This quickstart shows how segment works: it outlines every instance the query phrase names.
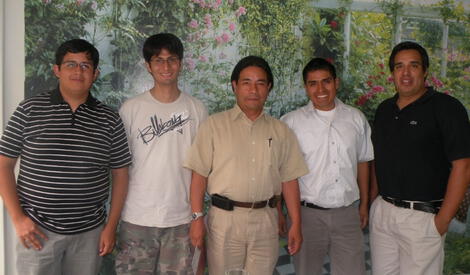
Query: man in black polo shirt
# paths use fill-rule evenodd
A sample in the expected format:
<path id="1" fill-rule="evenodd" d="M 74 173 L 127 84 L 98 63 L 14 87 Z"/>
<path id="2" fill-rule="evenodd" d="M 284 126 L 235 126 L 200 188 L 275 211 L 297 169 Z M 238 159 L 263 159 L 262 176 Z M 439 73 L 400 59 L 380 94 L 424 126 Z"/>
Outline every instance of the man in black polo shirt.
<path id="1" fill-rule="evenodd" d="M 370 214 L 370 237 L 373 274 L 423 274 L 427 275 L 442 274 L 444 255 L 443 248 L 445 233 L 463 198 L 469 182 L 470 152 L 470 127 L 466 110 L 458 100 L 450 96 L 437 92 L 430 87 L 425 87 L 425 79 L 428 73 L 429 59 L 425 49 L 415 42 L 402 42 L 394 47 L 389 60 L 389 66 L 392 73 L 397 94 L 381 103 L 376 112 L 372 137 L 375 153 L 375 175 L 372 179 L 373 188 L 370 194 L 374 197 L 380 195 L 372 204 Z"/>
<path id="2" fill-rule="evenodd" d="M 98 68 L 99 54 L 95 47 L 85 40 L 75 39 L 63 43 L 56 52 L 56 64 L 53 69 L 60 82 L 57 89 L 24 100 L 17 108 L 4 131 L 0 144 L 0 194 L 12 219 L 19 241 L 17 247 L 17 269 L 19 274 L 98 274 L 101 256 L 111 252 L 114 246 L 115 232 L 124 200 L 127 192 L 128 176 L 127 168 L 131 161 L 124 128 L 119 115 L 90 95 L 90 89 L 99 74 Z M 113 182 L 111 206 L 107 223 L 105 206 L 108 198 L 110 170 Z M 19 174 L 15 183 L 14 169 L 17 159 L 21 156 Z"/>

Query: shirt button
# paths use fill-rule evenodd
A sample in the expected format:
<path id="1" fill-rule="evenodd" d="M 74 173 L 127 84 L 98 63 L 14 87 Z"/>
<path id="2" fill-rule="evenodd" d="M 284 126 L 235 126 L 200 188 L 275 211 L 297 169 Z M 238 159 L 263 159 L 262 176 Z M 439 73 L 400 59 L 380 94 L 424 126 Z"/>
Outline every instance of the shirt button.
<path id="1" fill-rule="evenodd" d="M 332 142 L 333 146 L 335 143 L 336 142 Z"/>
<path id="2" fill-rule="evenodd" d="M 397 116 L 395 116 L 395 118 L 397 121 L 399 117 Z"/>
<path id="3" fill-rule="evenodd" d="M 335 182 L 338 182 L 338 179 L 335 179 Z"/>
<path id="4" fill-rule="evenodd" d="M 252 145 L 255 145 L 255 141 L 252 141 Z"/>
<path id="5" fill-rule="evenodd" d="M 336 161 L 333 161 L 334 164 L 336 164 Z"/>
<path id="6" fill-rule="evenodd" d="M 254 177 L 250 180 L 255 181 L 255 178 Z"/>
<path id="7" fill-rule="evenodd" d="M 255 162 L 255 158 L 254 159 L 253 157 L 252 162 Z"/>

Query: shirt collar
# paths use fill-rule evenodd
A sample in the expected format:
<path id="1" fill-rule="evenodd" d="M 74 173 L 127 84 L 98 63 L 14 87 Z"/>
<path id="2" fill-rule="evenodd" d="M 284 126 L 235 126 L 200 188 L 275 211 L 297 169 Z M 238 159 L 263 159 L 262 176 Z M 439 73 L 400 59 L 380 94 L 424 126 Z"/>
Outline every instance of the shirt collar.
<path id="1" fill-rule="evenodd" d="M 235 106 L 231 109 L 229 110 L 230 114 L 230 118 L 233 120 L 244 118 L 249 120 L 247 117 L 237 104 L 235 102 Z M 266 119 L 266 115 L 263 110 L 263 112 L 260 115 L 255 121 L 262 119 Z"/>
<path id="2" fill-rule="evenodd" d="M 60 92 L 60 90 L 58 86 L 57 88 L 52 91 L 50 95 L 50 100 L 51 104 L 61 104 L 66 103 L 67 105 L 67 102 L 65 102 Z M 89 92 L 86 102 L 83 104 L 90 106 L 90 107 L 94 107 L 97 105 L 98 101 L 92 96 L 91 92 Z"/>
<path id="3" fill-rule="evenodd" d="M 318 113 L 317 112 L 317 110 L 314 106 L 312 101 L 310 99 L 309 102 L 306 106 L 305 105 L 307 112 L 314 114 Z M 345 104 L 339 99 L 336 96 L 334 100 L 335 106 L 335 108 L 334 109 L 338 110 L 337 111 L 343 108 Z"/>
<path id="4" fill-rule="evenodd" d="M 426 87 L 426 90 L 424 94 L 416 100 L 405 107 L 406 109 L 406 107 L 414 105 L 423 103 L 430 99 L 432 96 L 436 94 L 436 89 L 435 91 L 433 87 Z M 399 95 L 397 91 L 393 97 L 392 104 L 393 104 L 398 107 L 397 104 L 396 105 Z"/>

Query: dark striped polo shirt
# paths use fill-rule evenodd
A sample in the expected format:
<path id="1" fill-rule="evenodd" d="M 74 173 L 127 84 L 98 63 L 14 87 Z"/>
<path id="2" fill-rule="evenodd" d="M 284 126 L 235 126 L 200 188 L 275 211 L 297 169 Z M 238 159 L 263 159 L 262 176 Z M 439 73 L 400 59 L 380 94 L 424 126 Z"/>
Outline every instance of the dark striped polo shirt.
<path id="1" fill-rule="evenodd" d="M 21 156 L 19 173 L 17 181 L 17 190 L 22 208 L 29 217 L 48 230 L 61 234 L 75 234 L 91 230 L 103 223 L 106 217 L 105 207 L 110 187 L 110 169 L 125 167 L 132 163 L 123 125 L 118 114 L 91 96 L 73 112 L 70 107 L 63 99 L 58 89 L 25 100 L 19 105 L 8 123 L 0 142 L 0 154 L 13 158 Z"/>

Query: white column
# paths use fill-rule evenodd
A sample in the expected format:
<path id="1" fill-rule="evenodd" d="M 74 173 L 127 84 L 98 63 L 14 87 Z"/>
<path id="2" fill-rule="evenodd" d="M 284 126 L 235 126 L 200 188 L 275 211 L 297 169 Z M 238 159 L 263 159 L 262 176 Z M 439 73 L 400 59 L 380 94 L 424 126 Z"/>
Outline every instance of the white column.
<path id="1" fill-rule="evenodd" d="M 0 0 L 0 42 L 1 40 L 0 47 L 0 129 L 3 129 L 3 93 L 4 91 L 3 86 L 4 84 L 3 79 L 4 63 L 3 59 L 4 53 L 3 41 L 5 41 L 4 33 L 3 31 L 5 23 L 4 22 L 5 15 L 4 10 L 4 0 Z M 0 275 L 5 275 L 5 240 L 4 219 L 5 219 L 3 202 L 0 198 Z"/>
<path id="2" fill-rule="evenodd" d="M 3 31 L 1 39 L 2 43 L 1 50 L 2 57 L 1 62 L 2 83 L 0 93 L 0 118 L 2 130 L 11 115 L 18 104 L 24 97 L 25 66 L 24 35 L 25 31 L 24 16 L 24 0 L 1 0 L 2 6 L 1 27 Z M 9 217 L 6 212 L 3 206 L 0 212 L 2 216 L 0 220 L 1 241 L 3 245 L 3 250 L 0 254 L 1 260 L 3 263 L 0 267 L 0 274 L 7 275 L 16 275 L 15 260 L 15 248 L 16 236 Z"/>
<path id="3" fill-rule="evenodd" d="M 449 24 L 445 22 L 443 22 L 443 27 L 442 46 L 442 52 L 441 63 L 440 76 L 441 78 L 445 78 L 446 76 L 447 65 L 448 47 L 448 38 L 449 28 Z"/>
<path id="4" fill-rule="evenodd" d="M 349 9 L 346 15 L 346 17 L 344 23 L 344 38 L 345 48 L 343 58 L 344 58 L 343 63 L 344 64 L 343 69 L 343 79 L 347 79 L 349 72 L 349 59 L 350 53 L 351 33 L 351 9 Z"/>

